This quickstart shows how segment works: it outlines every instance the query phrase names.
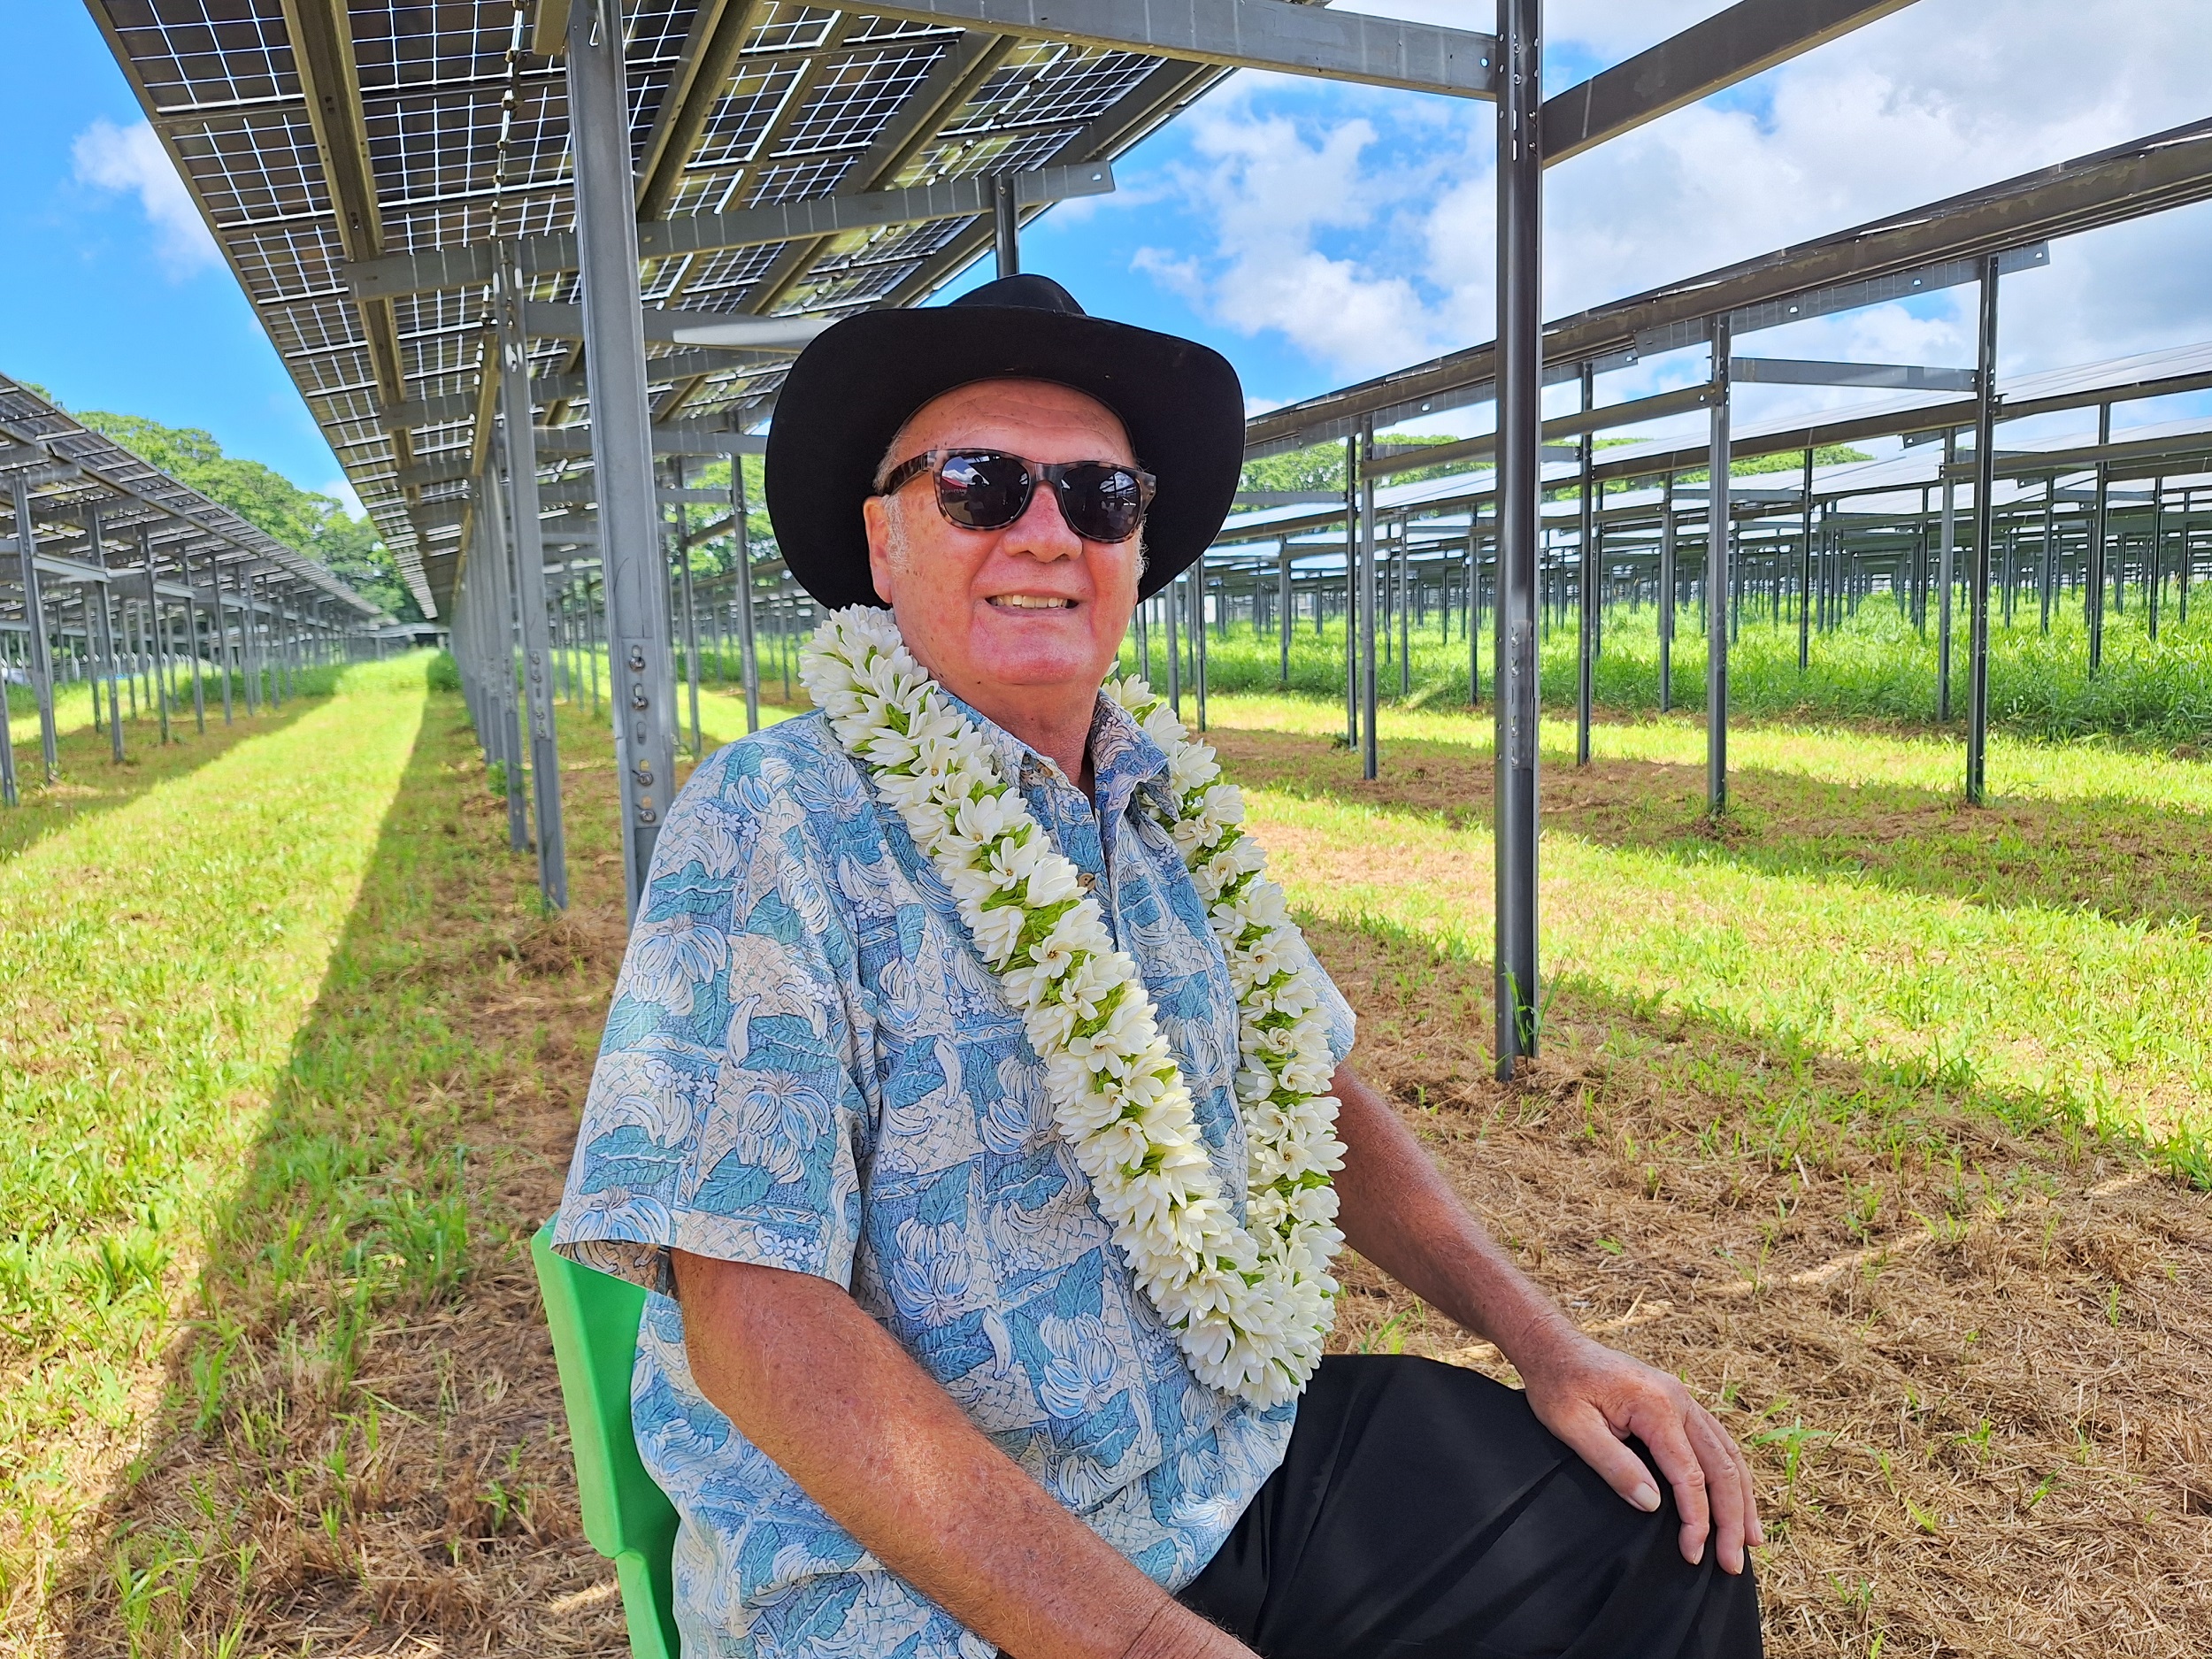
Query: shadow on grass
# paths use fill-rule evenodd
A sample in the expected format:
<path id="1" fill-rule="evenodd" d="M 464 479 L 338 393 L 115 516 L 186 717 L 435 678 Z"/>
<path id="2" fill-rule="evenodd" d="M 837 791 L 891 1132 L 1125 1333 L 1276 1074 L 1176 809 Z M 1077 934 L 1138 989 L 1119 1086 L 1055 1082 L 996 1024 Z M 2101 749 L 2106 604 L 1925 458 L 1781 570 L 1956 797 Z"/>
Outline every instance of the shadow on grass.
<path id="1" fill-rule="evenodd" d="M 507 851 L 503 803 L 489 791 L 459 697 L 434 693 L 348 920 L 244 1174 L 212 1225 L 190 1327 L 171 1348 L 160 1405 L 122 1479 L 79 1524 L 55 1600 L 64 1652 L 88 1656 L 149 1652 L 417 1651 L 426 1634 L 442 1651 L 612 1652 L 622 1638 L 611 1570 L 580 1539 L 559 1393 L 524 1245 L 557 1199 L 624 933 L 607 742 L 564 718 L 573 909 L 565 918 L 538 914 L 533 859 Z"/>
<path id="2" fill-rule="evenodd" d="M 2212 1137 L 2199 1130 L 2151 1137 L 2130 1121 L 2103 1121 L 2071 1095 L 1995 1087 L 1977 1074 L 1970 1056 L 1884 1062 L 1837 1053 L 1795 1033 L 1732 1018 L 1722 1010 L 1668 1006 L 1659 995 L 1629 995 L 1589 976 L 1573 973 L 1545 987 L 1538 1051 L 1671 1048 L 1684 1056 L 1683 1090 L 1740 1106 L 1740 1122 L 1684 1125 L 1716 1142 L 1706 1150 L 1782 1170 L 1800 1159 L 1816 1168 L 1833 1163 L 1846 1148 L 1897 1169 L 1942 1163 L 1967 1144 L 2035 1143 L 2039 1156 L 2074 1165 L 2097 1155 L 2153 1168 L 2197 1188 L 2212 1191 Z M 1302 918 L 1331 972 L 1368 972 L 1366 1003 L 1394 1002 L 1413 1020 L 1448 1015 L 1483 1035 L 1473 1056 L 1479 1076 L 1487 1078 L 1494 1064 L 1494 1009 L 1488 955 L 1381 918 Z M 1442 1096 L 1463 1082 L 1467 1054 L 1462 1052 L 1424 1083 Z M 1356 941 L 1354 958 L 1373 950 L 1385 966 L 1330 957 L 1330 940 Z M 1362 1013 L 1363 1041 L 1373 1015 Z"/>
<path id="3" fill-rule="evenodd" d="M 11 859 L 81 818 L 127 806 L 156 787 L 222 757 L 242 742 L 283 729 L 326 700 L 326 691 L 288 699 L 279 710 L 264 708 L 250 718 L 240 704 L 231 725 L 222 723 L 219 706 L 211 711 L 204 733 L 196 731 L 190 711 L 172 718 L 172 741 L 164 746 L 154 719 L 123 720 L 127 759 L 119 765 L 113 762 L 110 734 L 87 726 L 61 734 L 57 744 L 60 775 L 55 783 L 46 784 L 35 715 L 27 729 L 19 718 L 13 726 L 20 804 L 12 810 L 0 806 L 0 863 Z"/>
<path id="4" fill-rule="evenodd" d="M 2086 910 L 2115 923 L 2185 924 L 2212 914 L 2212 826 L 2200 816 L 2123 799 L 2001 798 L 1975 809 L 1951 793 L 1899 784 L 1838 782 L 1787 772 L 1740 768 L 1732 772 L 1730 812 L 1717 825 L 1704 813 L 1701 766 L 1608 758 L 1578 770 L 1547 755 L 1541 780 L 1543 827 L 1609 847 L 1653 852 L 1690 866 L 1720 861 L 1762 874 L 1794 879 L 1852 879 L 1914 894 L 2000 909 Z M 1361 780 L 1356 757 L 1321 738 L 1226 729 L 1211 734 L 1237 782 L 1302 796 L 1412 810 L 1469 826 L 1487 822 L 1494 776 L 1488 752 L 1453 742 L 1394 741 L 1380 779 Z"/>

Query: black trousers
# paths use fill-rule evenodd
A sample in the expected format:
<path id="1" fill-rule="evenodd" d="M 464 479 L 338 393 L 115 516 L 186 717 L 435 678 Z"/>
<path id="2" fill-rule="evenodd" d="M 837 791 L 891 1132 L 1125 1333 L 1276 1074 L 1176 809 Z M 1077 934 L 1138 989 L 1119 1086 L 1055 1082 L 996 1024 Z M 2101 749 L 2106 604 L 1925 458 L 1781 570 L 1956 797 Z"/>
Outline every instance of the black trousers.
<path id="1" fill-rule="evenodd" d="M 1700 1566 L 1686 1563 L 1678 1547 L 1679 1517 L 1670 1493 L 1655 1514 L 1635 1510 L 1536 1419 L 1523 1394 L 1476 1372 L 1409 1356 L 1325 1358 L 1305 1394 L 1284 1464 L 1262 1489 L 1215 1557 L 1179 1599 L 1271 1659 L 1759 1659 L 1763 1647 L 1753 1574 L 1722 1574 L 1709 1548 Z"/>

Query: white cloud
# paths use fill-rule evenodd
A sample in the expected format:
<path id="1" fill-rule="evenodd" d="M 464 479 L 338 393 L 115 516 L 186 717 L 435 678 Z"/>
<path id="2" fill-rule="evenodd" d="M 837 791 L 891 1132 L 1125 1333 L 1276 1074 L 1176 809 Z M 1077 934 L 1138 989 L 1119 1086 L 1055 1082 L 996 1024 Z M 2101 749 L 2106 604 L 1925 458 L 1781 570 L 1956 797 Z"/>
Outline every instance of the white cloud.
<path id="1" fill-rule="evenodd" d="M 157 255 L 173 280 L 219 262 L 219 252 L 185 186 L 150 126 L 144 122 L 125 128 L 97 118 L 74 141 L 72 156 L 78 181 L 108 191 L 134 193 L 156 234 Z"/>
<path id="2" fill-rule="evenodd" d="M 357 518 L 365 516 L 365 509 L 349 480 L 342 474 L 323 484 L 318 492 L 336 501 L 349 516 Z"/>
<path id="3" fill-rule="evenodd" d="M 1369 272 L 1353 258 L 1330 256 L 1318 245 L 1325 233 L 1369 228 L 1417 191 L 1420 179 L 1402 167 L 1387 176 L 1363 167 L 1362 157 L 1378 138 L 1371 124 L 1355 119 L 1312 132 L 1286 114 L 1254 115 L 1248 92 L 1202 107 L 1188 118 L 1196 162 L 1168 170 L 1171 187 L 1215 228 L 1213 246 L 1195 251 L 1140 248 L 1132 263 L 1210 317 L 1245 334 L 1277 329 L 1333 372 L 1346 376 L 1371 373 L 1428 350 L 1436 329 L 1412 283 L 1402 276 Z"/>
<path id="4" fill-rule="evenodd" d="M 1547 174 L 1546 313 L 1555 317 L 1979 187 L 2203 116 L 2203 65 L 2212 58 L 2212 7 L 2150 0 L 1924 0 L 1717 99 L 1673 113 Z M 1241 333 L 1277 330 L 1335 380 L 1488 339 L 1494 330 L 1493 150 L 1490 106 L 1399 95 L 1386 98 L 1242 76 L 1229 93 L 1186 116 L 1194 158 L 1165 181 L 1205 227 L 1198 243 L 1150 252 L 1141 265 L 1214 319 Z M 2006 280 L 2001 373 L 2116 356 L 2212 336 L 2212 205 L 2055 242 L 2051 268 Z M 1971 361 L 1970 289 L 1929 301 L 1828 319 L 1761 338 L 1759 351 L 1951 364 Z M 1561 0 L 1548 11 L 1552 55 L 1579 64 L 1614 62 L 1719 7 L 1719 0 Z M 1468 27 L 1464 0 L 1346 0 L 1359 9 Z"/>

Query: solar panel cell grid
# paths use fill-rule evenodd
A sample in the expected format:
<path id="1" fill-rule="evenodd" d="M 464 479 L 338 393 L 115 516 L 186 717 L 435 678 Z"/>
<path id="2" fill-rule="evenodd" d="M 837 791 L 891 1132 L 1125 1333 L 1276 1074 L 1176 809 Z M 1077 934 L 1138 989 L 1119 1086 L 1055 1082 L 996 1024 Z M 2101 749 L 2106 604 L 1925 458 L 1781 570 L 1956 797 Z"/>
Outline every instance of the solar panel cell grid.
<path id="1" fill-rule="evenodd" d="M 1086 123 L 1130 94 L 1157 60 L 1044 42 L 1019 44 L 956 111 L 918 107 L 916 95 L 943 96 L 932 74 L 960 32 L 780 0 L 758 5 L 742 50 L 703 125 L 681 127 L 672 214 L 714 212 L 941 177 L 1033 166 L 1057 157 Z M 346 292 L 333 187 L 316 142 L 278 0 L 91 0 L 104 15 L 150 113 L 197 111 L 166 129 L 285 361 L 425 600 L 422 535 L 405 520 L 389 436 L 382 432 L 365 313 Z M 518 37 L 513 0 L 343 0 L 385 253 L 395 256 L 572 227 L 568 118 L 563 66 L 511 50 Z M 952 219 L 662 260 L 641 273 L 648 297 L 703 310 L 852 309 L 946 280 L 987 227 Z M 486 296 L 478 289 L 407 296 L 389 306 L 391 334 L 410 403 L 472 394 L 482 363 Z M 694 0 L 651 0 L 625 6 L 634 156 L 641 158 L 671 88 L 690 84 L 687 58 L 711 36 Z M 685 418 L 759 406 L 780 384 L 782 365 L 766 358 L 686 376 Z M 895 178 L 856 178 L 853 162 L 891 134 L 904 157 Z M 575 367 L 574 342 L 544 339 L 531 345 L 541 374 Z M 533 282 L 538 298 L 575 303 L 574 275 L 548 273 Z M 412 453 L 435 453 L 454 427 L 417 427 Z"/>

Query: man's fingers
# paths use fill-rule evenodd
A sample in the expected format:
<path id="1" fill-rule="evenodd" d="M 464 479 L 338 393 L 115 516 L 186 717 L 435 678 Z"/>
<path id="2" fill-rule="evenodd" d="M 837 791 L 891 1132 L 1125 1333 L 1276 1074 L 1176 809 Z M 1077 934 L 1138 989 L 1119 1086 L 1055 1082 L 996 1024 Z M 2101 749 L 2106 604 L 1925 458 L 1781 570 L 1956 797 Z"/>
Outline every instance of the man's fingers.
<path id="1" fill-rule="evenodd" d="M 1621 1498 L 1647 1513 L 1658 1509 L 1662 1497 L 1646 1464 L 1610 1430 L 1601 1412 L 1588 1404 L 1578 1404 L 1566 1422 L 1552 1426 L 1556 1435 L 1594 1469 Z"/>
<path id="2" fill-rule="evenodd" d="M 1757 1505 L 1752 1471 L 1747 1455 L 1733 1436 L 1723 1427 L 1719 1432 L 1733 1455 L 1741 1475 L 1747 1512 L 1747 1541 L 1753 1547 L 1763 1546 L 1766 1542 Z"/>
<path id="3" fill-rule="evenodd" d="M 1733 1574 L 1742 1571 L 1749 1512 L 1748 1483 L 1732 1443 L 1702 1409 L 1692 1402 L 1686 1409 L 1686 1429 L 1705 1474 L 1714 1524 L 1714 1542 L 1717 1558 L 1724 1571 Z"/>
<path id="4" fill-rule="evenodd" d="M 1711 1531 L 1712 1517 L 1705 1469 L 1687 1434 L 1680 1410 L 1663 1398 L 1632 1414 L 1630 1427 L 1644 1442 L 1672 1488 L 1682 1519 L 1680 1548 L 1686 1561 L 1697 1564 Z"/>

